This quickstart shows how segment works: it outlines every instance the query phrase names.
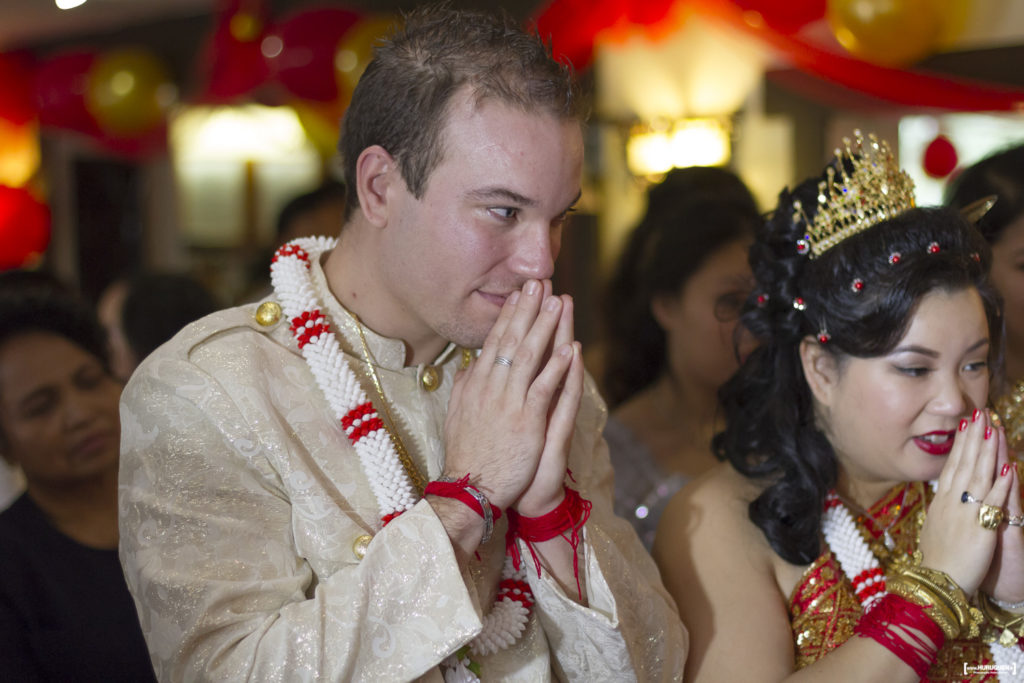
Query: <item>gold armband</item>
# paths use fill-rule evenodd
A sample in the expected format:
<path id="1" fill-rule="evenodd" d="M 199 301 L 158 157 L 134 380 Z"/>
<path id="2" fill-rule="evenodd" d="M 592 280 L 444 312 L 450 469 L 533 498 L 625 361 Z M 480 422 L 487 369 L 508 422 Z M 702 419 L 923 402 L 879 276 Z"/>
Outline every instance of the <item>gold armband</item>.
<path id="1" fill-rule="evenodd" d="M 916 550 L 911 561 L 901 561 L 894 563 L 893 572 L 886 580 L 886 589 L 924 608 L 927 613 L 945 633 L 947 640 L 959 638 L 970 639 L 978 637 L 983 616 L 978 609 L 970 605 L 964 592 L 945 572 L 920 566 L 921 554 Z"/>
<path id="2" fill-rule="evenodd" d="M 998 641 L 1001 645 L 1009 647 L 1018 643 L 1019 639 L 1024 638 L 1024 615 L 1005 610 L 994 604 L 990 597 L 979 591 L 978 595 L 980 610 L 987 622 L 1001 631 Z"/>

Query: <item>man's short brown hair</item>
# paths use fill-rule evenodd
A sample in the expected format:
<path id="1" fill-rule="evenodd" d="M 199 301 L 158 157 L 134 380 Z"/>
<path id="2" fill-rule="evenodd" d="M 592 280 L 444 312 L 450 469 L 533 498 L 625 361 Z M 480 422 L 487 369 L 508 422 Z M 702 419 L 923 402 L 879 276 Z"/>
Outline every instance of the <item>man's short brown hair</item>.
<path id="1" fill-rule="evenodd" d="M 549 113 L 561 118 L 583 120 L 586 110 L 570 67 L 553 60 L 549 47 L 536 35 L 526 32 L 507 14 L 452 9 L 442 4 L 417 9 L 405 16 L 402 27 L 379 46 L 356 87 L 344 119 L 340 147 L 347 184 L 346 217 L 359 205 L 354 170 L 359 156 L 365 148 L 378 144 L 394 157 L 410 193 L 421 198 L 431 172 L 441 160 L 444 148 L 443 133 L 452 96 L 468 86 L 477 102 L 492 99 L 525 111 Z"/>

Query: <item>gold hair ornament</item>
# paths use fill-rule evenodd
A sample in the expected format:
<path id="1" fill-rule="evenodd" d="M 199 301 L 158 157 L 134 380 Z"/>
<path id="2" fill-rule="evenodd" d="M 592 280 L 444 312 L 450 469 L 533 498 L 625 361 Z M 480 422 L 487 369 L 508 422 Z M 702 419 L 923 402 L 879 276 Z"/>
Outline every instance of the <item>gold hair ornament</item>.
<path id="1" fill-rule="evenodd" d="M 793 202 L 794 222 L 802 220 L 807 226 L 807 233 L 797 241 L 797 251 L 814 259 L 847 238 L 915 207 L 913 182 L 907 173 L 898 167 L 888 143 L 871 134 L 865 139 L 859 130 L 854 130 L 854 141 L 843 138 L 844 150 L 835 150 L 838 170 L 830 166 L 827 170 L 827 177 L 818 185 L 817 210 L 812 221 L 808 221 L 802 204 L 798 199 Z"/>

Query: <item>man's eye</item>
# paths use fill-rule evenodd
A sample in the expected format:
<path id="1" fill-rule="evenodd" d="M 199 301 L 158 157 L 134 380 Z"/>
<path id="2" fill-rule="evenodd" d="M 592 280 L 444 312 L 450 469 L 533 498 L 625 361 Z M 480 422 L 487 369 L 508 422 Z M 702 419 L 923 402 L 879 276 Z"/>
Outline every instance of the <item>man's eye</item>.
<path id="1" fill-rule="evenodd" d="M 489 210 L 500 218 L 507 220 L 513 219 L 517 214 L 517 209 L 510 207 L 493 207 Z"/>

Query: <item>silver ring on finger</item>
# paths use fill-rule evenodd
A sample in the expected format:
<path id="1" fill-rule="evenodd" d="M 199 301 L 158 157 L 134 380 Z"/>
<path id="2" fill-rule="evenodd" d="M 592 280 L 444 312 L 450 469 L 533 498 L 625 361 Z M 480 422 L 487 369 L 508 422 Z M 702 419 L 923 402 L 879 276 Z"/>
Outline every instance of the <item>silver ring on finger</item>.
<path id="1" fill-rule="evenodd" d="M 1006 523 L 1011 526 L 1024 527 L 1024 514 L 1019 515 L 1009 515 L 1006 519 Z"/>
<path id="2" fill-rule="evenodd" d="M 512 359 L 500 355 L 495 357 L 494 362 L 497 365 L 508 367 L 511 367 L 513 363 Z"/>
<path id="3" fill-rule="evenodd" d="M 961 499 L 961 503 L 981 503 L 980 499 L 977 499 L 966 490 L 962 494 Z"/>

